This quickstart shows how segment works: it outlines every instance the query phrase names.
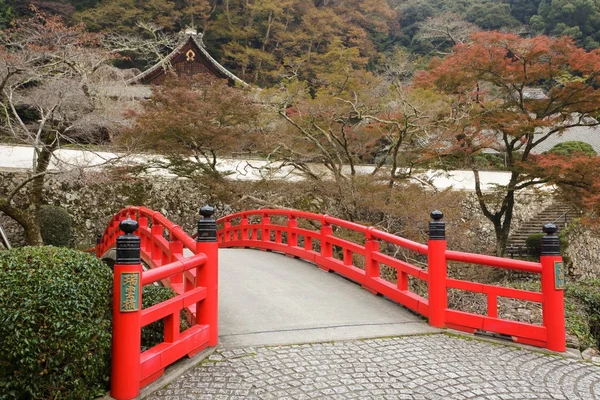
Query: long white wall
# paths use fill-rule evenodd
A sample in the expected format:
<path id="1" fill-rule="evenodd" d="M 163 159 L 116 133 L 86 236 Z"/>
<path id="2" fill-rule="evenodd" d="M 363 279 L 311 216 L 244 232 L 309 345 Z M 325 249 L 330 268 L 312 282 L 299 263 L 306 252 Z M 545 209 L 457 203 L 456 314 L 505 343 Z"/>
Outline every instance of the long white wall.
<path id="1" fill-rule="evenodd" d="M 279 179 L 285 179 L 295 181 L 302 179 L 299 175 L 294 175 L 291 167 L 276 168 L 273 174 L 267 176 L 265 171 L 268 163 L 262 160 L 247 160 L 222 158 L 218 162 L 218 170 L 222 172 L 234 172 L 230 175 L 230 179 L 256 181 L 264 178 Z M 92 168 L 100 166 L 111 160 L 123 156 L 115 153 L 62 149 L 56 152 L 57 158 L 52 161 L 50 170 L 80 168 Z M 474 177 L 472 171 L 438 171 L 430 170 L 416 174 L 420 180 L 430 182 L 435 188 L 473 191 L 475 187 Z M 32 147 L 0 145 L 0 169 L 7 170 L 23 170 L 32 168 L 34 151 Z M 506 185 L 510 178 L 510 173 L 504 172 L 481 171 L 480 176 L 483 191 L 489 191 L 497 185 Z M 152 159 L 156 156 L 144 155 L 125 156 L 121 162 L 132 163 L 142 163 Z M 358 173 L 368 174 L 373 171 L 373 166 L 357 166 Z M 324 167 L 316 164 L 311 168 L 318 173 L 325 173 Z M 153 174 L 168 175 L 165 171 L 155 170 Z"/>

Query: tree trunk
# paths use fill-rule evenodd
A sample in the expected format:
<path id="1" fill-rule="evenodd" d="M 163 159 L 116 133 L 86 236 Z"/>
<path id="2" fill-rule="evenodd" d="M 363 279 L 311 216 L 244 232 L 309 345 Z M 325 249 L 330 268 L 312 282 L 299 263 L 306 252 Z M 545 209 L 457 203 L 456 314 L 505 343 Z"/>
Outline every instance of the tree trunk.
<path id="1" fill-rule="evenodd" d="M 24 230 L 27 241 L 30 246 L 43 246 L 43 240 L 41 234 L 41 230 L 35 213 L 34 215 L 31 211 L 26 211 L 20 210 L 7 203 L 4 199 L 0 199 L 0 211 L 18 223 Z"/>
<path id="2" fill-rule="evenodd" d="M 499 229 L 494 225 L 496 237 L 495 255 L 499 257 L 503 257 L 505 253 L 508 240 L 508 235 L 506 235 L 503 229 Z"/>

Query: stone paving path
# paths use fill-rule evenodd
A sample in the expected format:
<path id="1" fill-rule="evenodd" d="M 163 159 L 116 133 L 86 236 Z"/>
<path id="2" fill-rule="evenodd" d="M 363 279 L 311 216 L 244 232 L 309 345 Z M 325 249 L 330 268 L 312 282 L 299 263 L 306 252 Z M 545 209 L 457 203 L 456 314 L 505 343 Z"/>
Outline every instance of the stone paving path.
<path id="1" fill-rule="evenodd" d="M 584 362 L 466 338 L 438 334 L 430 335 L 286 346 L 228 349 L 219 349 L 206 361 L 149 398 L 153 400 L 222 399 L 411 399 L 475 399 L 498 400 L 525 399 L 600 399 L 600 368 Z"/>

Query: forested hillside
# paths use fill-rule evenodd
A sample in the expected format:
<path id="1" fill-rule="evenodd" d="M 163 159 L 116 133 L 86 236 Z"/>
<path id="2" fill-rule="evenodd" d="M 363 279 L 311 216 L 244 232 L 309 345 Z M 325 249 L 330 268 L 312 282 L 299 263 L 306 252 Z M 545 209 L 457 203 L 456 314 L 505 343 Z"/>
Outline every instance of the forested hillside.
<path id="1" fill-rule="evenodd" d="M 308 80 L 312 80 L 330 66 L 331 60 L 343 56 L 351 66 L 376 70 L 383 65 L 384 56 L 398 46 L 420 57 L 446 54 L 453 45 L 466 39 L 475 30 L 501 30 L 515 32 L 523 36 L 542 34 L 557 36 L 568 35 L 574 38 L 578 45 L 588 50 L 600 47 L 600 3 L 592 0 L 352 0 L 263 0 L 259 1 L 225 0 L 31 0 L 31 3 L 43 11 L 62 15 L 74 22 L 84 21 L 89 30 L 149 35 L 148 26 L 141 28 L 139 23 L 148 23 L 163 28 L 166 33 L 179 31 L 187 26 L 193 25 L 203 31 L 210 51 L 244 79 L 262 86 L 267 86 L 286 76 L 293 76 Z M 29 13 L 29 2 L 21 0 L 0 0 L 0 25 L 7 28 L 15 17 Z"/>

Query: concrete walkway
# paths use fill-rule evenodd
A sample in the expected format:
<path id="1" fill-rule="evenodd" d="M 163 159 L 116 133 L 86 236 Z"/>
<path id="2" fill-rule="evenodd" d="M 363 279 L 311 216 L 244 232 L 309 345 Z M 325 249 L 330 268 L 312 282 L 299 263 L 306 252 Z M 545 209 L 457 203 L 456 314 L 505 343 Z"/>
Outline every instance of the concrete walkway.
<path id="1" fill-rule="evenodd" d="M 219 254 L 219 304 L 220 342 L 222 346 L 229 347 L 307 343 L 437 332 L 420 317 L 416 316 L 397 304 L 363 290 L 358 285 L 339 276 L 318 269 L 315 265 L 278 254 L 256 250 L 230 249 L 220 249 Z"/>

